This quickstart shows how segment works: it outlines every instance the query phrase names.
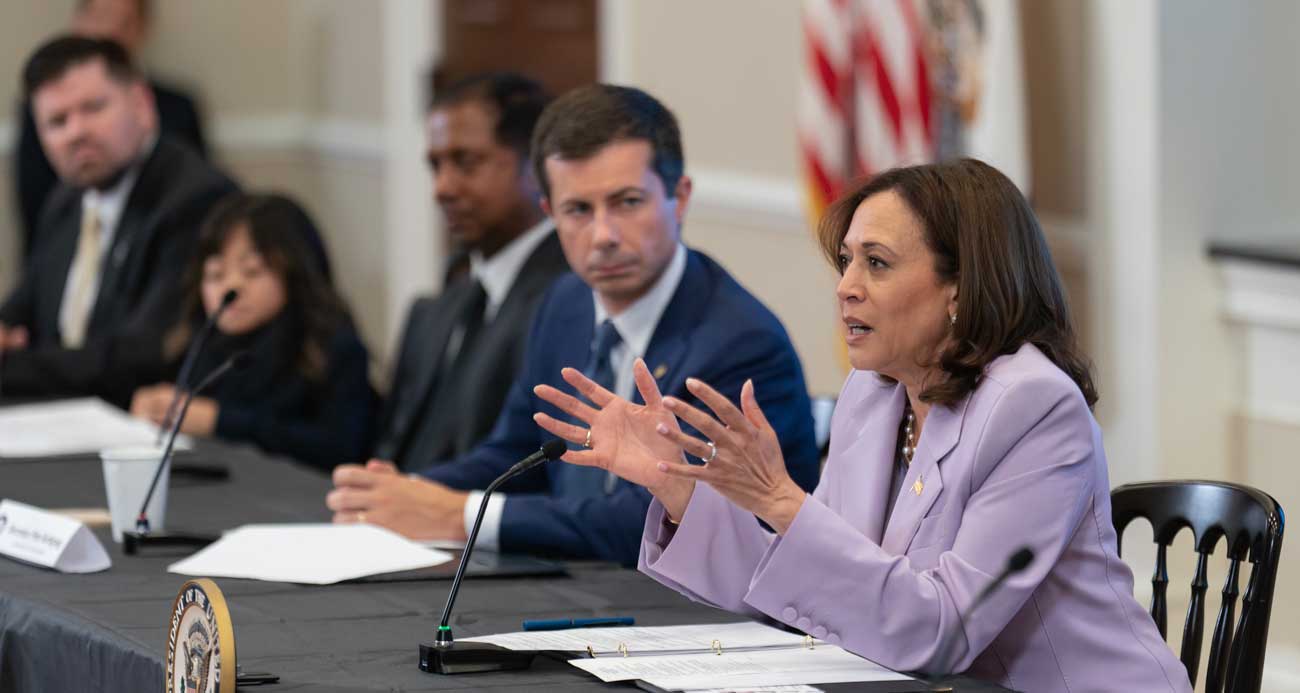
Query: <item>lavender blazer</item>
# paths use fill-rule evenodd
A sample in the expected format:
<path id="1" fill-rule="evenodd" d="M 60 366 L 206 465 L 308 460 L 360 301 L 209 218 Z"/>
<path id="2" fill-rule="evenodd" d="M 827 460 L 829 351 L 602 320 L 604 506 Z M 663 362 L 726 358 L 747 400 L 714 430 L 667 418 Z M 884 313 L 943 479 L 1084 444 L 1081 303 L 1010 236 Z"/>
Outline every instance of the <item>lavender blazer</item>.
<path id="1" fill-rule="evenodd" d="M 884 513 L 906 391 L 871 372 L 852 371 L 844 386 L 833 416 L 830 455 L 819 484 L 783 536 L 773 535 L 706 484 L 698 484 L 678 529 L 667 529 L 662 505 L 653 502 L 646 520 L 639 563 L 640 570 L 690 598 L 733 611 L 776 619 L 897 671 L 966 671 L 974 677 L 1033 693 L 1056 691 L 1191 691 L 1188 676 L 1133 595 L 1133 574 L 1117 556 L 1106 465 L 1099 429 L 1076 385 L 1032 344 L 990 363 L 978 388 L 956 407 L 932 407 L 894 509 L 887 521 Z M 1026 570 L 1012 577 L 963 624 L 959 617 L 1020 546 L 1029 546 L 1037 556 Z"/>

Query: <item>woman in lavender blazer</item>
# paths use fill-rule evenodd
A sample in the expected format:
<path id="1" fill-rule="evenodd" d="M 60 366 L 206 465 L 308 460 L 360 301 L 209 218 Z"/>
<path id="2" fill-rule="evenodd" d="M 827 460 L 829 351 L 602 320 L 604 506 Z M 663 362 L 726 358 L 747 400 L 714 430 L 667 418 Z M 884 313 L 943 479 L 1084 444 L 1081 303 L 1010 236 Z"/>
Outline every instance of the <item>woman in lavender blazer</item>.
<path id="1" fill-rule="evenodd" d="M 647 513 L 639 569 L 687 596 L 734 612 L 770 617 L 898 671 L 959 672 L 1024 691 L 1191 691 L 1188 676 L 1132 594 L 1132 574 L 1117 555 L 1102 437 L 1090 410 L 1097 397 L 1087 363 L 1079 352 L 1064 296 L 1039 226 L 1023 196 L 1005 176 L 979 161 L 965 161 L 892 170 L 868 181 L 833 204 L 819 228 L 820 245 L 842 274 L 837 290 L 851 366 L 834 414 L 829 458 L 815 493 L 805 494 L 787 477 L 776 437 L 757 405 L 752 381 L 743 388 L 739 408 L 700 381 L 687 380 L 688 388 L 714 415 L 661 395 L 642 362 L 634 367 L 643 407 L 616 397 L 569 368 L 563 375 L 591 404 L 546 386 L 537 394 L 589 425 L 587 429 L 537 414 L 540 426 L 588 449 L 567 453 L 566 462 L 603 467 L 650 490 L 656 499 Z M 971 613 L 970 609 L 1021 546 L 1036 556 Z M 686 465 L 684 452 L 706 462 Z M 677 419 L 699 434 L 684 434 Z"/>

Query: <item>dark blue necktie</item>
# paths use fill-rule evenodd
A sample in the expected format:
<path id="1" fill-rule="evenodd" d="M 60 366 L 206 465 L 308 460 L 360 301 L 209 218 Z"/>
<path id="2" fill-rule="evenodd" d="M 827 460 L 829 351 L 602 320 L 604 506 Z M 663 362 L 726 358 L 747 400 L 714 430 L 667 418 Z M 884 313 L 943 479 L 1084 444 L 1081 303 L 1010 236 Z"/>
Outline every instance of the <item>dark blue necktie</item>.
<path id="1" fill-rule="evenodd" d="M 611 360 L 611 350 L 622 342 L 622 338 L 611 320 L 606 319 L 597 328 L 591 345 L 589 361 L 583 369 L 583 374 L 612 393 L 615 389 L 615 375 Z M 566 495 L 583 498 L 604 496 L 607 491 L 606 481 L 609 475 L 605 470 L 594 467 L 586 467 L 575 465 L 567 465 Z"/>

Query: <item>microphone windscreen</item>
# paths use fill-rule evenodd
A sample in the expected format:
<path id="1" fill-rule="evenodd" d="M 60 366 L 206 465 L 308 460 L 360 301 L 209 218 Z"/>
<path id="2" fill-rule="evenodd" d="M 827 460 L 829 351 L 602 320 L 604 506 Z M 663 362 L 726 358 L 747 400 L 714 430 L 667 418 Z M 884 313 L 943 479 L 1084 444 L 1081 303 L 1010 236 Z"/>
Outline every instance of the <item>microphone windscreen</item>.
<path id="1" fill-rule="evenodd" d="M 566 452 L 567 448 L 563 440 L 554 438 L 547 441 L 542 445 L 541 450 L 548 461 L 552 461 L 558 459 Z"/>
<path id="2" fill-rule="evenodd" d="M 1026 568 L 1032 561 L 1034 557 L 1033 551 L 1027 547 L 1022 547 L 1008 559 L 1007 570 L 1010 572 L 1018 572 Z"/>

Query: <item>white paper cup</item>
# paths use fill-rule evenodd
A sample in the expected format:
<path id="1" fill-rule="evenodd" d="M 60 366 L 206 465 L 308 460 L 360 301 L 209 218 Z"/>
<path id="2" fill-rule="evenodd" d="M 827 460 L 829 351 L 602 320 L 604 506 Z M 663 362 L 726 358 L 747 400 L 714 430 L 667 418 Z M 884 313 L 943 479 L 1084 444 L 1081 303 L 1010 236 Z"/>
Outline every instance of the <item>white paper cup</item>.
<path id="1" fill-rule="evenodd" d="M 162 453 L 162 448 L 147 446 L 136 446 L 104 449 L 100 451 L 103 469 L 107 501 L 110 513 L 113 540 L 119 543 L 123 542 L 123 532 L 134 530 L 140 507 L 148 490 Z M 169 465 L 162 473 L 147 509 L 147 517 L 152 531 L 164 530 L 170 470 Z"/>

